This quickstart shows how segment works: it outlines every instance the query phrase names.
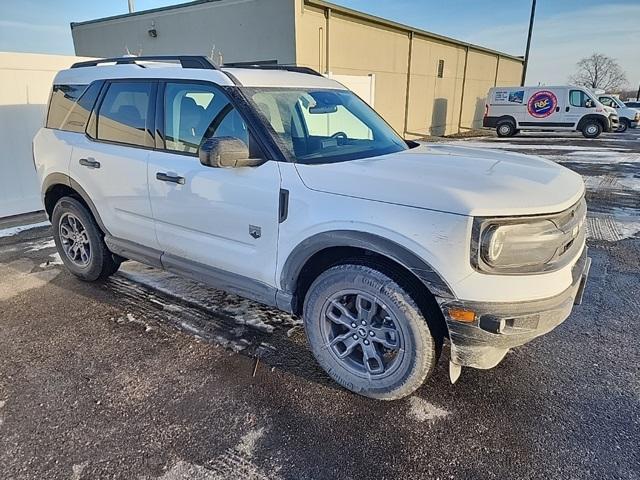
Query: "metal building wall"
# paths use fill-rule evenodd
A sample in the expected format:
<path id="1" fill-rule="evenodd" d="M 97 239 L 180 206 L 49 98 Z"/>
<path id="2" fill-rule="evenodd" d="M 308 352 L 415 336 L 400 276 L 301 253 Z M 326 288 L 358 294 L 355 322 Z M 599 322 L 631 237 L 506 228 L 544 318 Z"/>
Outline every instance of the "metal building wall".
<path id="1" fill-rule="evenodd" d="M 496 85 L 519 85 L 522 66 L 521 59 L 418 30 L 330 4 L 321 0 L 296 0 L 296 59 L 298 64 L 312 67 L 324 73 L 359 75 L 376 74 L 375 107 L 395 129 L 410 139 L 422 136 L 450 134 L 481 126 L 485 99 L 488 89 Z M 437 75 L 439 60 L 445 60 L 442 78 Z"/>
<path id="2" fill-rule="evenodd" d="M 121 56 L 127 52 L 138 55 L 183 54 L 196 54 L 210 56 L 216 61 L 233 62 L 274 61 L 291 64 L 295 62 L 295 44 L 293 0 L 230 0 L 208 1 L 201 0 L 173 7 L 167 7 L 114 17 L 72 24 L 72 33 L 76 55 L 101 57 Z"/>

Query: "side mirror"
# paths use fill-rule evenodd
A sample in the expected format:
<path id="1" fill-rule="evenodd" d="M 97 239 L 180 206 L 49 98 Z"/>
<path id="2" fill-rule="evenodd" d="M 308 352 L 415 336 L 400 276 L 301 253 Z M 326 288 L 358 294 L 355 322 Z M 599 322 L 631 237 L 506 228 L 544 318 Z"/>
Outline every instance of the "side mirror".
<path id="1" fill-rule="evenodd" d="M 244 142 L 237 138 L 233 137 L 208 138 L 200 147 L 198 153 L 201 164 L 209 167 L 220 168 L 230 168 L 249 167 L 261 165 L 265 161 L 261 159 L 250 159 L 249 149 Z"/>

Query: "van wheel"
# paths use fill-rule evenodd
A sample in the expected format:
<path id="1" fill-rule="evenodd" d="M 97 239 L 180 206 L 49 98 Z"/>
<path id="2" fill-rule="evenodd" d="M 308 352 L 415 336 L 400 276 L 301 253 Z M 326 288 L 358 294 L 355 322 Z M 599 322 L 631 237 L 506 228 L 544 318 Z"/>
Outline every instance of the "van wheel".
<path id="1" fill-rule="evenodd" d="M 498 137 L 510 137 L 516 134 L 516 130 L 515 125 L 510 121 L 505 121 L 498 124 L 496 129 Z"/>
<path id="2" fill-rule="evenodd" d="M 307 337 L 314 355 L 321 366 L 337 383 L 354 392 L 367 397 L 386 400 L 400 399 L 414 392 L 433 371 L 440 352 L 439 343 L 431 331 L 425 318 L 411 295 L 394 280 L 384 273 L 365 265 L 345 264 L 333 267 L 322 273 L 312 284 L 305 299 L 303 315 Z"/>
<path id="3" fill-rule="evenodd" d="M 602 132 L 602 127 L 600 123 L 596 121 L 592 121 L 590 120 L 585 123 L 582 128 L 582 133 L 585 138 L 595 138 L 599 136 Z"/>
<path id="4" fill-rule="evenodd" d="M 94 281 L 106 278 L 117 271 L 121 263 L 120 259 L 116 259 L 108 249 L 103 239 L 103 235 L 89 211 L 81 202 L 71 197 L 63 197 L 57 203 L 54 208 L 51 220 L 53 228 L 54 241 L 61 258 L 67 269 L 77 277 L 85 281 Z"/>
<path id="5" fill-rule="evenodd" d="M 624 133 L 629 127 L 629 121 L 625 118 L 621 118 L 620 121 L 619 126 L 616 131 L 618 133 Z"/>

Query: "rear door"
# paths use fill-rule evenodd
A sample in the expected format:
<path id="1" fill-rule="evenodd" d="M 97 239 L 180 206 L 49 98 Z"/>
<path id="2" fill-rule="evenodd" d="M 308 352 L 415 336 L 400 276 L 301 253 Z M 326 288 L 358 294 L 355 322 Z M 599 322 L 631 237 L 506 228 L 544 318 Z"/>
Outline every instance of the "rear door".
<path id="1" fill-rule="evenodd" d="M 147 173 L 147 163 L 150 151 L 154 145 L 154 127 L 156 82 L 149 80 L 113 80 L 105 83 L 96 107 L 87 126 L 87 135 L 79 137 L 73 148 L 70 165 L 70 175 L 90 197 L 104 225 L 111 235 L 117 238 L 131 241 L 155 249 L 159 248 L 155 233 L 148 194 Z"/>
<path id="2" fill-rule="evenodd" d="M 541 87 L 539 88 L 532 88 L 527 90 L 528 96 L 525 103 L 526 107 L 524 111 L 523 120 L 519 122 L 520 126 L 527 127 L 534 127 L 554 129 L 560 129 L 573 126 L 565 120 L 564 116 L 567 105 L 567 100 L 566 89 L 562 88 L 549 88 Z"/>

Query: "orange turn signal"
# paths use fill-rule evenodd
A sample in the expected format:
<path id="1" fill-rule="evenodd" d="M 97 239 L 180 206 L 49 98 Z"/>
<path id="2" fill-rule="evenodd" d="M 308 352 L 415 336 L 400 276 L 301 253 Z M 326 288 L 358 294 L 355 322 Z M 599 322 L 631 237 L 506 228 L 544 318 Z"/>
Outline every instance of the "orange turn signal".
<path id="1" fill-rule="evenodd" d="M 449 315 L 452 319 L 457 321 L 466 323 L 470 323 L 475 321 L 476 316 L 475 312 L 470 310 L 459 308 L 448 308 Z"/>

